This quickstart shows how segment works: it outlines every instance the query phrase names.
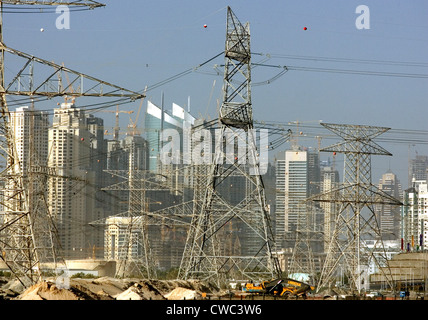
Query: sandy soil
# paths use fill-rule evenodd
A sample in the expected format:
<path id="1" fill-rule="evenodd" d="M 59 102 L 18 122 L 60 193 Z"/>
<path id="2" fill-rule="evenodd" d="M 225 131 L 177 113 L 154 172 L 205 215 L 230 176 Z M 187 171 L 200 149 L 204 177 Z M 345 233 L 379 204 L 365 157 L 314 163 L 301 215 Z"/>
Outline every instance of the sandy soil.
<path id="1" fill-rule="evenodd" d="M 219 293 L 219 289 L 214 286 L 195 280 L 191 281 L 173 280 L 154 280 L 132 279 L 118 279 L 106 277 L 95 279 L 85 279 L 73 278 L 65 283 L 56 283 L 55 279 L 47 279 L 28 288 L 24 288 L 17 280 L 6 281 L 0 281 L 0 299 L 11 300 L 163 300 L 167 299 L 171 300 L 196 299 L 206 295 L 210 295 Z"/>

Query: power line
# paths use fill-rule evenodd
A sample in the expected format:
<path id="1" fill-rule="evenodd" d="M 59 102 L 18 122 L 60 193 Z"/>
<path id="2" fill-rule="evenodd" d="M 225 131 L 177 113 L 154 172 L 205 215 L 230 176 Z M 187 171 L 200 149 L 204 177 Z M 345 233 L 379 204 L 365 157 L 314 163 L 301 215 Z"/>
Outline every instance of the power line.
<path id="1" fill-rule="evenodd" d="M 317 62 L 319 61 L 341 63 L 366 64 L 385 65 L 404 66 L 408 67 L 411 66 L 424 67 L 428 67 L 428 62 L 415 62 L 403 61 L 381 60 L 360 59 L 350 58 L 327 57 L 315 56 L 308 56 L 280 54 L 267 54 L 268 57 L 277 58 L 282 58 L 300 60 L 313 61 Z"/>
<path id="2" fill-rule="evenodd" d="M 305 67 L 295 66 L 288 66 L 287 68 L 290 70 L 300 71 L 321 72 L 333 73 L 350 74 L 354 75 L 377 76 L 395 77 L 418 78 L 428 78 L 428 74 L 403 73 L 391 72 L 382 72 L 378 71 L 360 70 L 343 69 L 325 68 Z"/>

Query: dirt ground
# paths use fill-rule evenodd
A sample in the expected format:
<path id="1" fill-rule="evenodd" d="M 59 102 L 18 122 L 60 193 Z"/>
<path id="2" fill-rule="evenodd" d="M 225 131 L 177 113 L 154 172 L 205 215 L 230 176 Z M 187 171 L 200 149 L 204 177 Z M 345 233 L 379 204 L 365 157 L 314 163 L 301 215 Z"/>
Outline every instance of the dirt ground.
<path id="1" fill-rule="evenodd" d="M 256 295 L 252 295 L 239 291 L 234 292 L 227 290 L 221 290 L 214 285 L 197 280 L 155 280 L 133 279 L 119 279 L 107 277 L 92 279 L 70 278 L 68 282 L 60 283 L 53 278 L 49 279 L 26 288 L 19 281 L 0 277 L 0 300 L 123 300 L 199 300 L 203 299 L 240 300 L 258 300 L 285 299 L 287 298 Z M 381 298 L 357 297 L 350 295 L 346 292 L 327 290 L 317 294 L 309 293 L 306 299 L 313 300 L 398 300 L 403 298 L 396 296 L 385 296 Z M 423 300 L 423 297 L 411 293 L 408 300 Z M 300 297 L 291 297 L 290 299 L 304 299 Z"/>
<path id="2" fill-rule="evenodd" d="M 56 283 L 55 279 L 47 279 L 28 288 L 24 288 L 17 280 L 6 281 L 5 279 L 0 279 L 0 300 L 105 300 L 181 300 L 200 299 L 202 296 L 222 294 L 220 290 L 214 286 L 200 281 L 162 280 L 122 279 L 105 277 L 94 279 L 87 279 L 71 278 L 67 283 Z"/>

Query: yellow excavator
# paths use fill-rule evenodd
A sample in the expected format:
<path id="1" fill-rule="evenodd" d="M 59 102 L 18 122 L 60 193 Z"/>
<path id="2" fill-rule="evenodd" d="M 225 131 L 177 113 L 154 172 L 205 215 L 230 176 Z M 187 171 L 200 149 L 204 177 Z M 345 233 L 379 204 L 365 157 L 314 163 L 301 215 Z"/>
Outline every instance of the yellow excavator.
<path id="1" fill-rule="evenodd" d="M 304 298 L 309 291 L 315 290 L 315 287 L 303 282 L 288 278 L 279 278 L 272 280 L 268 281 L 264 281 L 259 284 L 255 284 L 251 282 L 246 284 L 244 288 L 244 292 L 258 294 L 266 294 L 276 296 L 289 296 L 287 295 L 300 296 Z"/>

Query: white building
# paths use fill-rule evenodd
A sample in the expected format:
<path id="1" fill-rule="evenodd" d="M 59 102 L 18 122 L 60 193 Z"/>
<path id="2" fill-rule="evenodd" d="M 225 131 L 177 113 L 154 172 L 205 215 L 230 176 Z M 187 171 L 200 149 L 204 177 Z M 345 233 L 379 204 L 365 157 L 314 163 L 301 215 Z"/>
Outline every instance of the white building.
<path id="1" fill-rule="evenodd" d="M 14 136 L 14 140 L 18 157 L 19 157 L 20 167 L 21 171 L 25 174 L 29 168 L 30 165 L 46 165 L 48 152 L 48 137 L 49 121 L 48 114 L 45 112 L 32 110 L 27 106 L 16 108 L 16 111 L 10 113 L 10 125 Z"/>
<path id="2" fill-rule="evenodd" d="M 412 187 L 406 190 L 405 194 L 403 210 L 402 234 L 403 250 L 406 251 L 416 251 L 423 250 L 428 240 L 428 186 L 426 180 L 412 180 Z"/>
<path id="3" fill-rule="evenodd" d="M 105 241 L 104 246 L 105 250 L 104 255 L 105 260 L 114 260 L 119 261 L 124 259 L 129 260 L 139 260 L 141 253 L 141 217 L 108 217 L 106 221 Z"/>
<path id="4" fill-rule="evenodd" d="M 27 171 L 37 166 L 46 166 L 48 151 L 48 135 L 49 121 L 47 113 L 39 111 L 32 110 L 27 106 L 16 108 L 16 111 L 10 113 L 10 128 L 13 135 L 17 159 L 15 159 L 17 165 L 8 172 L 11 174 L 22 173 L 24 188 L 32 193 L 46 192 L 46 186 L 42 186 L 32 179 L 29 185 L 30 177 Z M 16 192 L 12 178 L 6 184 L 5 198 L 7 203 L 4 209 L 8 211 L 22 210 L 20 200 L 14 201 Z M 36 188 L 43 188 L 43 190 L 39 190 Z"/>

